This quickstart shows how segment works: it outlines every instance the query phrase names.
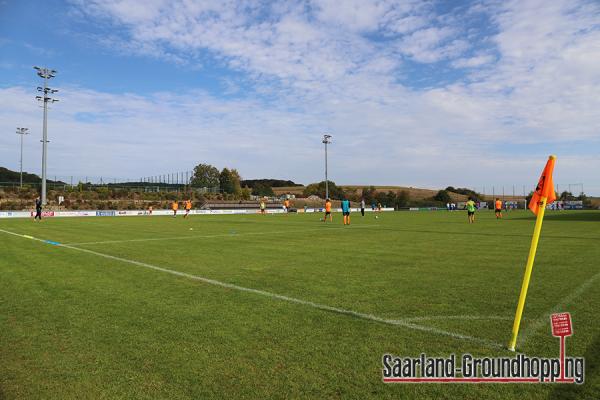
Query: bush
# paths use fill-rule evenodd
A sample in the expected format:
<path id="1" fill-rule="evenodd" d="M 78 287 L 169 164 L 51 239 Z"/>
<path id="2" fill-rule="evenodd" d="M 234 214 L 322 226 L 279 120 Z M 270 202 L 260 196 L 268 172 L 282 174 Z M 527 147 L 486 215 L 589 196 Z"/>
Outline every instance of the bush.
<path id="1" fill-rule="evenodd" d="M 440 202 L 444 204 L 450 203 L 452 200 L 447 190 L 440 190 L 432 199 L 436 201 Z"/>
<path id="2" fill-rule="evenodd" d="M 309 184 L 304 190 L 303 193 L 305 197 L 312 195 L 316 195 L 324 199 L 326 196 L 326 186 L 325 181 L 320 181 L 322 182 Z M 342 199 L 345 195 L 344 191 L 336 185 L 333 181 L 328 181 L 329 197 L 332 199 Z"/>
<path id="3" fill-rule="evenodd" d="M 275 196 L 275 195 L 271 187 L 263 183 L 257 183 L 252 190 L 252 194 L 256 196 L 266 196 L 271 197 Z"/>
<path id="4" fill-rule="evenodd" d="M 395 204 L 397 209 L 398 208 L 403 208 L 408 206 L 410 199 L 409 191 L 403 190 L 397 194 Z"/>
<path id="5" fill-rule="evenodd" d="M 102 200 L 106 200 L 109 199 L 110 195 L 110 192 L 108 188 L 106 187 L 101 187 L 97 189 L 98 198 Z"/>

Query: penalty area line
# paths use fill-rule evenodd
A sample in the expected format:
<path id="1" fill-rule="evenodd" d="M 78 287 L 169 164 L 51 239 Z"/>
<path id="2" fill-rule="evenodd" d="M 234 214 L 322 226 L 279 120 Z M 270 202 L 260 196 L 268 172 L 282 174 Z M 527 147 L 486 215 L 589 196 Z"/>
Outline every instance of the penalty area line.
<path id="1" fill-rule="evenodd" d="M 141 267 L 197 281 L 216 286 L 254 294 L 291 303 L 302 305 L 328 312 L 350 316 L 365 320 L 389 325 L 402 327 L 414 330 L 448 337 L 459 340 L 468 341 L 481 344 L 492 348 L 501 349 L 506 347 L 490 340 L 448 331 L 428 326 L 421 325 L 401 319 L 390 319 L 381 317 L 374 315 L 336 307 L 301 299 L 252 288 L 245 287 L 179 271 L 174 270 L 134 260 L 124 258 L 66 244 L 57 244 L 56 247 L 60 247 L 72 250 L 94 255 L 108 259 Z M 0 229 L 0 232 L 24 238 L 28 238 L 39 242 L 46 243 L 46 240 L 28 236 Z"/>

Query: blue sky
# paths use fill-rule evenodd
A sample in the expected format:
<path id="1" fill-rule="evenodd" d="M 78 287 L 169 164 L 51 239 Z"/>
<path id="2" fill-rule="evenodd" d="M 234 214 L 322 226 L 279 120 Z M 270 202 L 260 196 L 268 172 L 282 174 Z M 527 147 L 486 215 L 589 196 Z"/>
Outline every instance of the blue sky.
<path id="1" fill-rule="evenodd" d="M 561 184 L 584 183 L 587 192 L 600 194 L 600 52 L 600 4 L 596 1 L 385 1 L 196 1 L 72 0 L 22 1 L 0 0 L 0 148 L 0 165 L 18 168 L 18 137 L 13 133 L 16 126 L 28 126 L 32 134 L 26 138 L 25 169 L 39 173 L 41 112 L 34 99 L 39 82 L 31 66 L 47 65 L 60 71 L 50 84 L 60 90 L 49 120 L 50 151 L 49 175 L 67 176 L 137 177 L 186 170 L 201 162 L 237 168 L 245 178 L 276 177 L 307 183 L 323 179 L 321 134 L 332 133 L 330 177 L 340 184 L 380 184 L 430 187 L 467 186 L 476 188 L 533 185 L 549 153 L 558 154 L 555 181 Z"/>

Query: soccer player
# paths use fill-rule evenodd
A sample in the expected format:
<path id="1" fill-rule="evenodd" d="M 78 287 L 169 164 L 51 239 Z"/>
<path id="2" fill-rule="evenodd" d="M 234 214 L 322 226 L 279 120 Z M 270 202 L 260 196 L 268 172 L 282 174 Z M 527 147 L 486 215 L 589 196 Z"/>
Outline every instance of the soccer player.
<path id="1" fill-rule="evenodd" d="M 191 199 L 188 199 L 185 203 L 185 213 L 184 218 L 187 218 L 189 214 L 192 207 L 192 203 Z"/>
<path id="2" fill-rule="evenodd" d="M 341 203 L 342 210 L 343 216 L 343 221 L 344 225 L 350 225 L 350 203 L 348 199 L 344 198 Z"/>
<path id="3" fill-rule="evenodd" d="M 502 201 L 498 198 L 496 198 L 495 203 L 495 215 L 497 219 L 501 219 L 502 217 Z"/>
<path id="4" fill-rule="evenodd" d="M 40 222 L 42 218 L 42 203 L 40 198 L 38 196 L 35 201 L 36 214 L 34 218 L 34 221 L 39 218 Z"/>
<path id="5" fill-rule="evenodd" d="M 289 211 L 290 202 L 289 199 L 286 198 L 284 201 L 284 212 L 286 213 L 290 212 Z"/>
<path id="6" fill-rule="evenodd" d="M 365 212 L 365 201 L 363 197 L 361 200 L 361 214 L 364 218 Z"/>
<path id="7" fill-rule="evenodd" d="M 474 201 L 469 197 L 468 201 L 466 202 L 465 207 L 467 210 L 469 223 L 474 223 L 475 219 L 475 214 L 476 206 Z"/>
<path id="8" fill-rule="evenodd" d="M 172 206 L 173 213 L 173 217 L 176 217 L 178 209 L 178 205 L 179 206 L 177 201 L 175 201 L 177 200 L 173 201 Z"/>
<path id="9" fill-rule="evenodd" d="M 148 208 L 148 215 L 152 215 L 153 209 L 152 205 L 151 207 L 150 205 Z"/>
<path id="10" fill-rule="evenodd" d="M 328 215 L 329 217 L 330 222 L 332 222 L 331 206 L 331 202 L 329 198 L 327 198 L 325 204 L 325 215 L 323 219 L 323 222 L 326 222 Z"/>
<path id="11" fill-rule="evenodd" d="M 266 214 L 266 204 L 264 200 L 261 200 L 260 203 L 260 213 L 262 214 Z"/>

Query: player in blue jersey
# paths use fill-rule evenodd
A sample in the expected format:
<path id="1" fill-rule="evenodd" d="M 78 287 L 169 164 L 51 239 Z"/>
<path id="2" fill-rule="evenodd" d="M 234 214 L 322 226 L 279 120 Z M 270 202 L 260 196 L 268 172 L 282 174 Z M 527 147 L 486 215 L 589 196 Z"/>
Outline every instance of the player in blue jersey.
<path id="1" fill-rule="evenodd" d="M 343 221 L 344 225 L 350 225 L 350 201 L 346 198 L 344 198 L 341 203 L 342 210 L 343 216 Z"/>

